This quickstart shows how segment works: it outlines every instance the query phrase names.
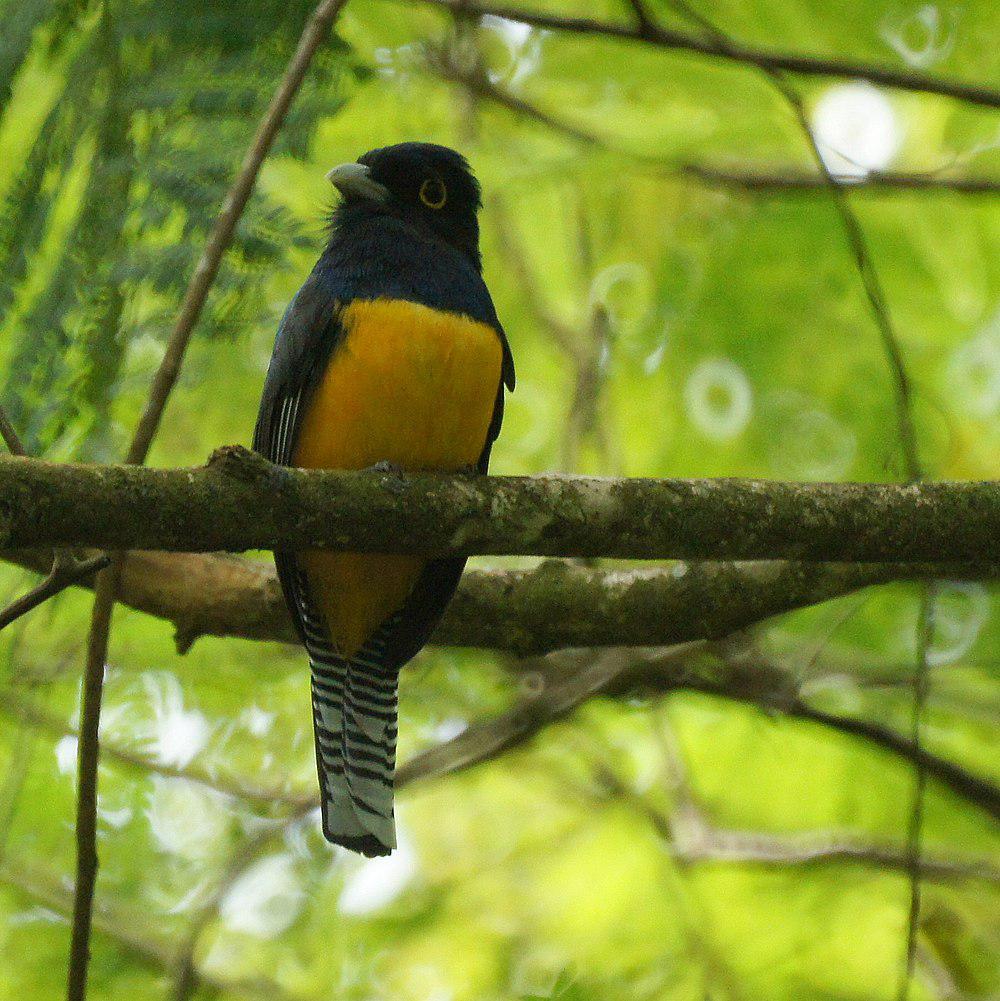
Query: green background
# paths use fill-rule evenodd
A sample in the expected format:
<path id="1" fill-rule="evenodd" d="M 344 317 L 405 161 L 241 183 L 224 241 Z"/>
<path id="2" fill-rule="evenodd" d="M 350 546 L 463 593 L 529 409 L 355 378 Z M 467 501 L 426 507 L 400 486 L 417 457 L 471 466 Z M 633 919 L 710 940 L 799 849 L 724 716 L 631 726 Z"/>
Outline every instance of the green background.
<path id="1" fill-rule="evenodd" d="M 309 796 L 316 787 L 303 653 L 275 644 L 205 638 L 180 657 L 166 623 L 118 607 L 109 656 L 102 738 L 140 759 L 131 765 L 107 757 L 100 770 L 100 869 L 91 997 L 134 1000 L 175 996 L 171 958 L 199 920 L 197 996 L 478 1001 L 482 999 L 894 999 L 910 898 L 905 872 L 866 861 L 749 860 L 754 845 L 828 844 L 837 838 L 902 850 L 914 781 L 910 764 L 859 739 L 732 700 L 692 694 L 595 700 L 526 744 L 468 772 L 415 786 L 399 795 L 400 851 L 371 863 L 326 846 L 315 819 L 235 794 L 249 785 Z M 689 163 L 752 171 L 816 169 L 790 108 L 753 67 L 599 39 L 452 21 L 424 5 L 355 0 L 318 56 L 238 228 L 150 458 L 152 465 L 200 464 L 218 444 L 249 442 L 277 319 L 316 258 L 334 197 L 324 171 L 373 147 L 413 138 L 452 144 L 467 154 L 484 186 L 484 270 L 514 350 L 519 375 L 493 462 L 493 472 L 887 480 L 903 478 L 890 373 L 839 217 L 828 194 L 746 193 L 698 182 L 680 170 Z M 0 20 L 0 398 L 33 453 L 60 460 L 112 461 L 122 456 L 204 237 L 309 12 L 304 3 L 83 5 L 56 0 L 3 0 Z M 1000 198 L 941 191 L 859 191 L 849 196 L 868 240 L 914 385 L 919 449 L 929 478 L 1000 476 Z M 61 996 L 69 935 L 64 912 L 72 869 L 76 706 L 91 597 L 65 592 L 0 635 L 0 999 Z M 777 49 L 873 61 L 995 86 L 1000 78 L 996 3 L 713 2 L 701 9 L 735 37 Z M 757 649 L 792 675 L 815 706 L 908 731 L 917 627 L 916 586 L 875 589 L 765 623 L 754 636 Z M 1000 988 L 996 826 L 982 810 L 929 781 L 923 844 L 936 857 L 994 865 L 978 877 L 925 880 L 913 998 L 992 998 Z M 995 586 L 940 585 L 925 730 L 927 748 L 997 782 L 999 603 Z M 832 92 L 889 108 L 899 143 L 886 169 L 975 177 L 1000 173 L 998 113 L 939 96 L 867 90 L 862 83 L 796 80 L 809 113 Z M 401 761 L 514 704 L 526 685 L 518 666 L 492 652 L 428 649 L 403 673 Z M 484 67 L 496 86 L 594 138 L 575 138 L 440 78 L 441 58 Z M 577 365 L 543 317 L 553 315 L 597 372 L 594 411 L 574 406 Z M 5 565 L 0 598 L 13 599 L 33 578 Z M 694 859 L 701 839 L 721 833 L 733 855 Z M 585 14 L 627 22 L 627 5 L 587 3 Z M 650 5 L 662 23 L 695 31 L 665 5 Z M 17 710 L 25 699 L 49 715 L 32 723 Z"/>

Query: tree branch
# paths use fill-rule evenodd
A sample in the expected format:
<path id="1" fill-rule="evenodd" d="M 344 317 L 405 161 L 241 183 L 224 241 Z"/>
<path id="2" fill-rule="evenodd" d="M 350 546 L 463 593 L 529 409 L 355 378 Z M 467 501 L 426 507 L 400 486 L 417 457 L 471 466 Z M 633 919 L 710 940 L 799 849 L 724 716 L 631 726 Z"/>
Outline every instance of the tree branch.
<path id="1" fill-rule="evenodd" d="M 57 556 L 53 561 L 51 570 L 41 583 L 0 611 L 0 630 L 68 587 L 79 583 L 103 569 L 109 564 L 109 557 L 103 554 L 78 562 L 74 560 L 68 563 Z"/>
<path id="2" fill-rule="evenodd" d="M 551 685 L 545 685 L 539 693 L 525 699 L 511 710 L 493 719 L 479 722 L 445 743 L 422 752 L 402 765 L 397 772 L 397 786 L 404 786 L 416 781 L 431 777 L 435 778 L 491 760 L 515 746 L 525 743 L 539 731 L 571 713 L 595 696 L 608 691 L 619 683 L 623 672 L 627 669 L 618 651 L 608 651 L 588 658 L 581 668 Z M 672 664 L 683 661 L 692 651 L 703 647 L 703 643 L 685 643 L 662 652 L 663 659 Z"/>
<path id="3" fill-rule="evenodd" d="M 921 72 L 858 60 L 789 52 L 740 43 L 724 46 L 714 39 L 648 23 L 644 25 L 610 22 L 588 17 L 560 16 L 502 4 L 484 3 L 477 0 L 419 0 L 423 4 L 445 10 L 480 17 L 488 15 L 544 29 L 578 35 L 603 37 L 641 43 L 668 50 L 685 51 L 765 70 L 787 71 L 807 76 L 823 76 L 863 80 L 900 90 L 945 96 L 991 108 L 1000 108 L 1000 89 L 944 78 Z"/>
<path id="4" fill-rule="evenodd" d="M 147 403 L 132 440 L 126 462 L 139 464 L 144 462 L 157 430 L 170 393 L 176 381 L 191 334 L 200 316 L 221 262 L 256 183 L 260 169 L 302 84 L 315 52 L 324 41 L 346 0 L 322 0 L 307 21 L 294 53 L 249 146 L 234 182 L 230 188 L 188 286 L 164 355 L 153 381 Z"/>
<path id="5" fill-rule="evenodd" d="M 935 755 L 906 737 L 879 723 L 832 714 L 808 705 L 798 695 L 798 680 L 790 670 L 780 663 L 758 656 L 746 658 L 734 652 L 731 644 L 715 644 L 701 649 L 712 663 L 699 663 L 695 654 L 679 660 L 673 656 L 673 649 L 640 651 L 630 650 L 606 651 L 604 656 L 617 658 L 620 668 L 603 690 L 608 696 L 640 691 L 660 694 L 681 690 L 689 690 L 745 702 L 796 719 L 805 720 L 861 739 L 921 767 L 950 790 L 1000 820 L 1000 789 L 987 780 L 971 773 L 960 765 Z M 547 658 L 538 665 L 559 664 L 556 680 L 590 654 L 566 652 L 557 658 Z"/>
<path id="6" fill-rule="evenodd" d="M 849 193 L 880 195 L 914 193 L 953 193 L 990 196 L 1000 194 L 1000 179 L 951 175 L 941 171 L 919 172 L 872 171 L 861 177 L 806 172 L 795 166 L 716 165 L 708 163 L 682 162 L 666 157 L 648 154 L 622 146 L 572 120 L 548 110 L 492 81 L 482 67 L 470 67 L 449 54 L 447 49 L 437 46 L 426 49 L 426 64 L 442 79 L 461 87 L 473 98 L 488 101 L 522 118 L 593 149 L 631 160 L 637 168 L 670 178 L 688 179 L 707 186 L 729 188 L 750 194 L 768 195 L 781 194 L 828 195 L 831 184 Z"/>
<path id="7" fill-rule="evenodd" d="M 768 711 L 811 722 L 861 738 L 890 753 L 920 765 L 942 785 L 995 818 L 1000 819 L 1000 789 L 949 760 L 938 757 L 879 724 L 832 715 L 809 707 L 797 697 L 797 680 L 782 666 L 766 661 L 746 663 L 715 646 L 699 641 L 654 650 L 610 649 L 599 651 L 569 651 L 517 663 L 517 671 L 534 676 L 535 693 L 522 699 L 514 708 L 492 719 L 478 721 L 450 741 L 424 751 L 405 762 L 397 771 L 397 786 L 438 777 L 481 764 L 531 740 L 539 731 L 566 717 L 595 696 L 622 697 L 639 691 L 663 694 L 680 691 L 694 691 L 755 705 Z"/>
<path id="8" fill-rule="evenodd" d="M 831 181 L 851 193 L 892 194 L 914 192 L 926 193 L 949 192 L 974 195 L 1000 195 L 1000 179 L 958 176 L 932 172 L 912 173 L 885 171 L 872 171 L 862 177 L 832 175 L 829 181 L 820 174 L 804 172 L 795 168 L 734 165 L 725 167 L 708 164 L 684 163 L 679 166 L 680 172 L 704 184 L 735 189 L 754 194 L 793 193 L 812 194 L 828 194 Z"/>
<path id="9" fill-rule="evenodd" d="M 0 548 L 87 544 L 114 549 L 138 548 L 189 551 L 320 548 L 424 554 L 507 554 L 646 559 L 795 559 L 809 561 L 907 562 L 993 562 L 1000 559 L 1000 481 L 893 484 L 851 483 L 792 483 L 775 481 L 612 479 L 580 477 L 490 477 L 380 472 L 306 471 L 275 466 L 243 448 L 231 447 L 217 451 L 207 466 L 189 469 L 157 470 L 128 466 L 57 465 L 30 459 L 0 460 Z"/>
<path id="10" fill-rule="evenodd" d="M 291 793 L 285 785 L 263 786 L 251 780 L 214 774 L 214 770 L 199 766 L 195 761 L 184 767 L 160 763 L 124 746 L 101 739 L 101 757 L 145 775 L 150 773 L 194 783 L 243 801 L 263 806 L 280 806 L 298 810 L 313 804 L 315 797 L 312 793 Z M 67 736 L 78 737 L 80 731 L 60 716 L 13 690 L 0 688 L 0 712 L 52 736 Z"/>
<path id="11" fill-rule="evenodd" d="M 840 597 L 868 586 L 942 576 L 953 580 L 1000 578 L 1000 564 L 824 564 L 789 561 L 727 562 L 701 561 L 665 567 L 606 571 L 549 559 L 531 570 L 468 570 L 431 641 L 435 645 L 493 648 L 521 655 L 538 654 L 566 647 L 657 646 L 699 638 L 718 638 L 773 615 Z M 118 599 L 133 609 L 173 622 L 181 653 L 202 635 L 298 643 L 272 567 L 238 557 L 133 551 L 125 557 Z M 29 569 L 44 570 L 44 559 L 37 550 L 2 553 L 3 557 Z"/>
<path id="12" fill-rule="evenodd" d="M 908 872 L 911 864 L 906 852 L 894 845 L 862 840 L 850 834 L 820 831 L 778 837 L 761 832 L 714 827 L 697 804 L 685 800 L 670 815 L 651 804 L 646 797 L 638 793 L 607 763 L 597 762 L 596 767 L 599 782 L 607 788 L 609 794 L 632 802 L 649 818 L 657 832 L 670 845 L 673 856 L 682 864 L 695 864 L 708 861 L 772 867 L 782 867 L 837 863 L 855 864 Z M 966 858 L 939 855 L 921 858 L 919 864 L 922 877 L 943 881 L 978 880 L 994 884 L 1000 883 L 1000 869 L 987 857 Z"/>

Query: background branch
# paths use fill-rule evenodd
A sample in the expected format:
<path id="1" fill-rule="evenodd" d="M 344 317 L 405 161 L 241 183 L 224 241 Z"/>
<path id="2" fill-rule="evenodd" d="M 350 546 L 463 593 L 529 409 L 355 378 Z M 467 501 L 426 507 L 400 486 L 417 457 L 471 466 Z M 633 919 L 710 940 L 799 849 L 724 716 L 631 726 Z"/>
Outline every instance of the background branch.
<path id="1" fill-rule="evenodd" d="M 271 102 L 260 123 L 235 180 L 230 189 L 187 288 L 174 328 L 152 383 L 145 408 L 138 423 L 125 459 L 130 464 L 144 463 L 178 375 L 193 330 L 199 318 L 223 256 L 256 183 L 259 170 L 302 82 L 314 55 L 346 0 L 322 0 L 308 19 L 297 46 Z M 92 903 L 97 866 L 96 841 L 96 799 L 100 709 L 111 619 L 122 571 L 120 558 L 113 558 L 112 565 L 99 576 L 95 592 L 81 700 L 81 732 L 78 744 L 77 873 L 67 986 L 67 1001 L 83 1001 L 86 995 Z M 102 25 L 110 25 L 111 12 L 106 10 Z"/>
<path id="2" fill-rule="evenodd" d="M 896 68 L 876 63 L 790 52 L 744 44 L 720 46 L 717 40 L 660 26 L 610 22 L 588 17 L 560 16 L 519 7 L 478 2 L 474 0 L 418 0 L 422 4 L 468 15 L 497 17 L 538 28 L 574 34 L 636 42 L 667 50 L 685 51 L 761 69 L 787 71 L 806 76 L 825 76 L 864 80 L 888 87 L 918 93 L 936 94 L 991 108 L 1000 108 L 1000 89 L 944 78 L 914 70 Z"/>
<path id="3" fill-rule="evenodd" d="M 950 193 L 987 196 L 1000 194 L 1000 180 L 991 178 L 959 176 L 936 172 L 914 173 L 890 171 L 872 171 L 861 177 L 855 176 L 830 175 L 829 179 L 818 173 L 808 173 L 791 167 L 735 164 L 728 166 L 686 162 L 679 165 L 680 172 L 700 182 L 713 186 L 737 189 L 748 193 L 768 195 L 777 193 L 828 194 L 831 181 L 848 192 L 861 194 Z"/>
<path id="4" fill-rule="evenodd" d="M 1000 179 L 954 175 L 943 171 L 923 172 L 871 171 L 862 176 L 806 172 L 795 166 L 718 165 L 674 160 L 668 157 L 648 154 L 622 146 L 570 119 L 544 108 L 521 94 L 516 94 L 491 79 L 483 66 L 470 67 L 441 46 L 427 46 L 425 50 L 427 67 L 444 80 L 460 87 L 472 99 L 490 102 L 514 115 L 593 149 L 629 160 L 639 169 L 669 178 L 687 179 L 712 187 L 731 188 L 748 194 L 771 195 L 782 194 L 829 195 L 831 184 L 850 194 L 922 194 L 951 193 L 988 196 L 1000 194 Z M 562 329 L 557 332 L 564 346 L 574 342 L 573 332 L 561 324 Z M 526 293 L 528 304 L 536 309 L 536 297 Z M 512 264 L 517 267 L 519 262 L 508 253 Z M 550 317 L 539 316 L 546 324 Z"/>
<path id="5" fill-rule="evenodd" d="M 843 596 L 872 585 L 942 576 L 955 580 L 983 580 L 1000 578 L 1000 563 L 920 564 L 828 564 L 791 561 L 721 562 L 699 561 L 667 567 L 618 570 L 589 568 L 564 561 L 548 560 L 529 570 L 468 570 L 431 641 L 435 645 L 492 648 L 527 656 L 567 647 L 624 646 L 659 646 L 695 638 L 718 638 L 767 617 Z M 233 556 L 130 551 L 124 560 L 119 599 L 127 606 L 173 623 L 181 653 L 202 635 L 298 643 L 272 566 Z M 45 558 L 36 550 L 3 553 L 3 557 L 26 568 L 42 570 Z"/>

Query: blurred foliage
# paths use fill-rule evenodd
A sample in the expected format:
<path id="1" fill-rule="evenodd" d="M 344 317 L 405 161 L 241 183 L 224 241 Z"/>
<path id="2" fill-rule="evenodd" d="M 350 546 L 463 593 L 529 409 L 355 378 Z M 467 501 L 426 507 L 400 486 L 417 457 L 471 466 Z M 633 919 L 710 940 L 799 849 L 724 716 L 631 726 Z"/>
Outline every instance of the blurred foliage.
<path id="1" fill-rule="evenodd" d="M 304 657 L 278 645 L 204 639 L 180 658 L 164 623 L 118 609 L 108 672 L 103 738 L 148 762 L 148 769 L 107 756 L 101 770 L 99 916 L 91 981 L 94 999 L 172 997 L 170 956 L 199 921 L 197 995 L 470 1001 L 484 999 L 894 999 L 909 899 L 900 871 L 842 860 L 760 864 L 734 858 L 686 862 L 657 820 L 696 812 L 710 827 L 779 838 L 842 836 L 902 847 L 914 778 L 909 764 L 856 738 L 706 695 L 598 701 L 494 762 L 400 795 L 401 850 L 370 863 L 325 846 L 314 815 L 235 796 L 240 784 L 311 795 L 315 782 Z M 750 196 L 700 185 L 676 171 L 685 162 L 754 169 L 812 166 L 789 110 L 754 69 L 614 42 L 527 30 L 495 19 L 461 30 L 423 5 L 354 0 L 315 62 L 226 258 L 151 459 L 157 464 L 199 463 L 219 443 L 248 442 L 277 317 L 317 255 L 331 198 L 324 170 L 380 144 L 421 137 L 466 151 L 488 193 L 482 226 L 487 277 L 516 353 L 519 379 L 493 465 L 502 474 L 552 470 L 651 475 L 747 475 L 803 479 L 886 479 L 901 476 L 891 380 L 837 215 L 825 196 Z M 120 457 L 207 230 L 302 27 L 309 4 L 0 2 L 0 396 L 33 451 L 56 459 Z M 1000 217 L 996 199 L 941 192 L 878 194 L 859 190 L 851 198 L 869 240 L 914 381 L 921 456 L 935 479 L 1000 476 Z M 60 725 L 73 720 L 90 598 L 67 592 L 0 636 L 0 853 L 0 1000 L 61 995 L 68 933 L 63 910 L 72 870 L 75 741 Z M 996 4 L 713 0 L 703 9 L 735 36 L 785 49 L 870 59 L 984 83 L 1000 80 Z M 908 731 L 917 612 L 916 591 L 900 586 L 859 594 L 765 624 L 756 640 L 793 673 L 816 706 Z M 832 134 L 863 137 L 839 152 L 893 170 L 1000 173 L 997 114 L 943 99 L 815 80 L 799 82 L 810 114 L 833 107 Z M 997 782 L 999 600 L 994 586 L 942 584 L 937 609 L 925 738 L 931 750 Z M 1000 987 L 997 883 L 938 878 L 925 883 L 914 999 L 993 998 Z M 501 658 L 477 651 L 427 650 L 403 676 L 401 759 L 511 705 L 520 686 Z M 930 782 L 924 847 L 937 856 L 1000 860 L 996 829 L 978 809 Z M 598 136 L 601 145 L 570 138 L 438 78 L 425 60 L 428 44 L 484 60 L 493 84 Z M 29 724 L 4 700 L 13 692 L 51 713 L 53 726 Z M 592 364 L 590 420 L 571 415 L 583 362 Z M 628 4 L 588 3 L 592 16 L 628 18 Z M 9 567 L 0 576 L 4 601 L 28 583 Z M 648 4 L 665 23 L 688 27 L 664 2 Z M 562 345 L 545 314 L 571 333 Z"/>

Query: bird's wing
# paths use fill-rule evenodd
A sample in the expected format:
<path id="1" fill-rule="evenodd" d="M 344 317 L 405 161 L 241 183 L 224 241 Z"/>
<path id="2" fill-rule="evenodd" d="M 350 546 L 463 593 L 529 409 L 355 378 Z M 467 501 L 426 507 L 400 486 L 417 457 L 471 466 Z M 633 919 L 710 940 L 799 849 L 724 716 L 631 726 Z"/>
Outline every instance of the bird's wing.
<path id="1" fill-rule="evenodd" d="M 343 334 L 339 319 L 339 302 L 313 274 L 303 285 L 290 304 L 281 321 L 265 383 L 253 439 L 253 448 L 272 462 L 290 466 L 303 415 L 307 412 L 310 395 L 323 374 L 332 352 Z M 288 608 L 300 637 L 308 645 L 303 619 L 309 599 L 302 586 L 303 576 L 292 553 L 275 551 L 275 561 L 279 579 Z"/>

